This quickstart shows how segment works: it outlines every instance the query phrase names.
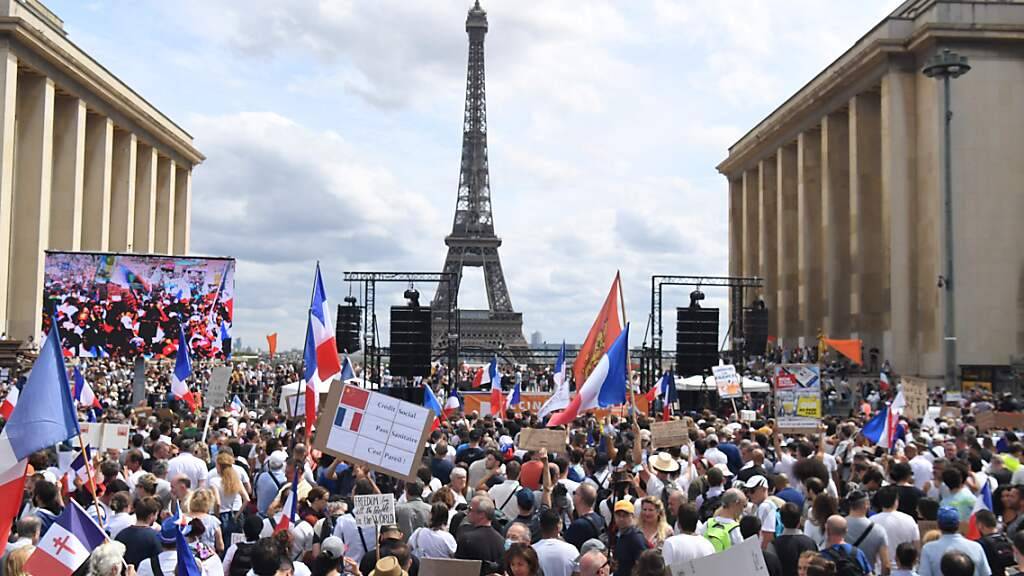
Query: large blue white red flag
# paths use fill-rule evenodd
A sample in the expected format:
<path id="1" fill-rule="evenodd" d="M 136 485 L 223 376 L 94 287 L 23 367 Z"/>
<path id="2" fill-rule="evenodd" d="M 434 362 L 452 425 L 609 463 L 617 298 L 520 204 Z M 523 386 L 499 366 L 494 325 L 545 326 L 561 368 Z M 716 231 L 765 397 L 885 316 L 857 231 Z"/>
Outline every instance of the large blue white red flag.
<path id="1" fill-rule="evenodd" d="M 341 373 L 341 377 L 340 377 L 343 382 L 355 378 L 354 368 L 350 359 L 346 353 L 346 355 L 342 363 Z"/>
<path id="2" fill-rule="evenodd" d="M 78 366 L 75 366 L 73 370 L 73 378 L 75 399 L 78 406 L 86 409 L 88 422 L 97 422 L 97 411 L 102 412 L 102 407 L 91 386 L 84 378 Z"/>
<path id="3" fill-rule="evenodd" d="M 188 385 L 187 380 L 192 374 L 192 371 L 188 340 L 184 328 L 184 324 L 179 324 L 179 340 L 174 371 L 171 376 L 171 391 L 174 398 L 185 402 L 193 412 L 196 408 L 196 400 Z"/>
<path id="4" fill-rule="evenodd" d="M 324 288 L 318 263 L 316 269 L 314 288 L 310 310 L 311 316 L 311 324 L 316 350 L 316 368 L 319 381 L 328 382 L 340 373 L 341 369 L 335 337 L 335 333 L 329 318 L 327 296 Z"/>
<path id="5" fill-rule="evenodd" d="M 599 361 L 571 401 L 566 410 L 553 416 L 548 423 L 549 427 L 571 423 L 578 415 L 592 409 L 624 404 L 626 400 L 628 376 L 628 340 L 629 324 L 627 323 L 612 345 Z"/>
<path id="6" fill-rule="evenodd" d="M 438 399 L 432 389 L 428 384 L 423 387 L 424 391 L 424 395 L 423 406 L 434 411 L 435 416 L 432 429 L 438 429 L 440 426 L 440 420 L 444 415 L 444 411 Z"/>
<path id="7" fill-rule="evenodd" d="M 977 525 L 976 515 L 979 511 L 984 510 L 993 511 L 993 507 L 991 483 L 996 480 L 991 477 L 987 477 L 985 482 L 976 499 L 975 504 L 970 517 L 966 537 L 972 540 L 979 540 L 982 536 Z"/>
<path id="8" fill-rule="evenodd" d="M 487 376 L 491 385 L 490 410 L 492 415 L 500 415 L 504 402 L 502 387 L 501 382 L 502 378 L 501 374 L 498 370 L 497 357 L 494 355 L 490 364 L 487 369 Z"/>
<path id="9" fill-rule="evenodd" d="M 72 499 L 42 537 L 35 549 L 24 565 L 24 573 L 52 576 L 70 576 L 87 561 L 92 551 L 106 540 L 106 536 L 101 528 L 90 518 L 76 501 Z"/>
<path id="10" fill-rule="evenodd" d="M 671 416 L 671 412 L 677 401 L 677 392 L 674 377 L 671 371 L 666 371 L 663 376 L 660 386 L 662 403 L 663 403 L 663 421 L 668 421 Z"/>
<path id="11" fill-rule="evenodd" d="M 5 420 L 9 420 L 12 413 L 17 404 L 20 392 L 20 391 L 16 384 L 12 383 L 9 388 L 8 393 L 0 407 L 0 414 Z"/>
<path id="12" fill-rule="evenodd" d="M 452 389 L 446 400 L 443 412 L 445 417 L 448 418 L 453 414 L 457 413 L 462 407 L 462 401 L 457 389 L 453 386 Z"/>
<path id="13" fill-rule="evenodd" d="M 515 385 L 506 402 L 505 409 L 507 411 L 511 409 L 512 407 L 519 406 L 521 402 L 521 385 L 518 380 Z"/>
<path id="14" fill-rule="evenodd" d="M 543 418 L 552 412 L 566 408 L 570 401 L 569 384 L 567 380 L 567 365 L 565 359 L 565 343 L 563 340 L 558 357 L 556 361 L 552 378 L 554 382 L 554 392 L 542 406 L 538 413 L 539 418 Z"/>

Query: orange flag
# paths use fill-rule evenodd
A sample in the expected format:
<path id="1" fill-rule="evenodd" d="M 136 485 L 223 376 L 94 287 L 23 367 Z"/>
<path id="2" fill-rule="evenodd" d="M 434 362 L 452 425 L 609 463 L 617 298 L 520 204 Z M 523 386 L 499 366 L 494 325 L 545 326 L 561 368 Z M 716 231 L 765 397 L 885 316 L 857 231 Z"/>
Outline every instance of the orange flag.
<path id="1" fill-rule="evenodd" d="M 862 365 L 862 340 L 858 339 L 836 339 L 822 338 L 825 344 L 833 348 L 851 360 L 855 364 Z"/>
<path id="2" fill-rule="evenodd" d="M 577 387 L 582 386 L 588 376 L 619 335 L 622 329 L 618 312 L 620 284 L 620 277 L 617 273 L 607 297 L 579 352 L 573 368 Z"/>
<path id="3" fill-rule="evenodd" d="M 276 352 L 277 342 L 277 333 L 270 333 L 266 337 L 268 344 L 270 357 L 273 358 Z"/>

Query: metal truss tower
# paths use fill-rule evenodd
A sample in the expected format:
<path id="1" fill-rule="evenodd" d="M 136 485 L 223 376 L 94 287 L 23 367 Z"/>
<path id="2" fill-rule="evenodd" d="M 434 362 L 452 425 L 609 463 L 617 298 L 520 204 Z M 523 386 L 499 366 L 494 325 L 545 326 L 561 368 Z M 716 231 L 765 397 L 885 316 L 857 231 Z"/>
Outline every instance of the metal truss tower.
<path id="1" fill-rule="evenodd" d="M 486 14 L 477 1 L 467 14 L 466 27 L 469 38 L 469 49 L 461 160 L 458 194 L 452 232 L 444 239 L 448 249 L 443 271 L 454 275 L 456 294 L 460 285 L 463 269 L 468 266 L 483 268 L 489 310 L 464 310 L 460 312 L 462 346 L 511 350 L 518 355 L 527 351 L 528 347 L 522 333 L 522 315 L 513 309 L 498 254 L 501 240 L 495 233 L 492 213 L 488 166 L 484 42 L 488 27 Z M 440 285 L 430 306 L 439 313 L 448 309 L 448 290 Z M 439 341 L 446 337 L 438 322 L 434 322 L 434 340 Z"/>

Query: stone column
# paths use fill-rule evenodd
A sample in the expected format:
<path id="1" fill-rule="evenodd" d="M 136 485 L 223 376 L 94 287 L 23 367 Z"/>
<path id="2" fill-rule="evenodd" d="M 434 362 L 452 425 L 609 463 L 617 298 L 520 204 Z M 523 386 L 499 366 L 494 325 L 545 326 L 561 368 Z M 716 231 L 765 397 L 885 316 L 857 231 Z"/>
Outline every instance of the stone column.
<path id="1" fill-rule="evenodd" d="M 850 189 L 851 261 L 853 273 L 851 277 L 851 316 L 855 318 L 858 336 L 862 338 L 865 350 L 865 362 L 869 361 L 869 350 L 883 347 L 884 315 L 888 305 L 887 295 L 883 294 L 882 282 L 888 268 L 887 255 L 883 253 L 881 179 L 881 106 L 879 93 L 872 91 L 855 95 L 849 102 Z"/>
<path id="2" fill-rule="evenodd" d="M 162 254 L 170 254 L 174 246 L 174 224 L 173 219 L 175 211 L 175 189 L 176 166 L 174 161 L 169 158 L 160 156 L 158 160 L 157 171 L 157 185 L 155 215 L 156 224 L 155 229 L 154 252 Z"/>
<path id="3" fill-rule="evenodd" d="M 49 239 L 50 249 L 65 250 L 81 250 L 84 175 L 85 140 L 87 109 L 84 101 L 76 97 L 58 95 L 55 99 L 52 190 Z"/>
<path id="4" fill-rule="evenodd" d="M 743 193 L 743 275 L 750 277 L 759 275 L 759 231 L 758 227 L 759 221 L 759 173 L 757 169 L 744 171 L 742 179 Z M 751 302 L 743 302 L 746 307 Z"/>
<path id="5" fill-rule="evenodd" d="M 781 146 L 776 154 L 777 164 L 777 190 L 778 196 L 777 207 L 777 285 L 775 314 L 778 319 L 779 336 L 784 346 L 791 348 L 797 345 L 797 338 L 802 332 L 799 324 L 798 293 L 799 280 L 798 271 L 799 249 L 798 236 L 799 223 L 798 214 L 798 173 L 797 162 L 798 154 L 796 142 Z"/>
<path id="6" fill-rule="evenodd" d="M 142 142 L 137 142 L 135 182 L 134 228 L 133 239 L 133 251 L 140 253 L 152 253 L 154 249 L 157 183 L 157 171 L 158 159 L 156 149 Z"/>
<path id="7" fill-rule="evenodd" d="M 778 314 L 775 295 L 778 288 L 777 269 L 778 262 L 777 253 L 777 160 L 773 156 L 759 162 L 759 217 L 759 274 L 765 281 L 762 297 L 769 311 L 767 331 L 769 336 L 778 336 Z"/>
<path id="8" fill-rule="evenodd" d="M 817 335 L 824 327 L 824 306 L 823 249 L 821 165 L 821 131 L 816 128 L 799 134 L 797 142 L 797 164 L 798 260 L 800 325 L 805 347 L 815 344 Z"/>
<path id="9" fill-rule="evenodd" d="M 743 183 L 742 178 L 729 178 L 729 185 L 729 275 L 734 277 L 743 276 Z"/>
<path id="10" fill-rule="evenodd" d="M 826 297 L 825 335 L 834 338 L 848 338 L 851 332 L 850 311 L 851 295 L 849 161 L 849 147 L 848 110 L 827 114 L 822 121 L 822 194 L 824 239 L 824 262 Z"/>
<path id="11" fill-rule="evenodd" d="M 95 114 L 89 114 L 86 123 L 83 211 L 82 250 L 107 251 L 109 247 L 112 159 L 114 126 L 109 118 Z"/>
<path id="12" fill-rule="evenodd" d="M 917 260 L 914 256 L 916 239 L 915 213 L 916 209 L 915 186 L 916 175 L 915 152 L 916 147 L 915 84 L 917 72 L 912 68 L 905 71 L 893 66 L 882 78 L 880 104 L 881 146 L 881 203 L 889 209 L 882 214 L 889 216 L 880 231 L 883 236 L 883 250 L 887 250 L 889 276 L 883 279 L 889 295 L 888 306 L 890 317 L 888 345 L 883 348 L 883 358 L 889 358 L 895 370 L 902 373 L 915 374 L 919 373 L 916 321 L 916 276 Z"/>
<path id="13" fill-rule="evenodd" d="M 122 130 L 115 130 L 113 145 L 109 249 L 118 252 L 130 251 L 133 247 L 137 140 L 133 133 Z"/>
<path id="14" fill-rule="evenodd" d="M 8 336 L 17 339 L 32 337 L 38 339 L 41 329 L 40 316 L 43 303 L 42 297 L 44 264 L 43 252 L 48 248 L 52 173 L 54 94 L 54 82 L 47 77 L 24 73 L 18 79 L 16 114 L 17 122 L 15 141 L 15 177 L 14 181 L 10 300 L 8 304 Z"/>
<path id="15" fill-rule="evenodd" d="M 174 201 L 174 231 L 173 254 L 184 255 L 188 253 L 190 241 L 191 180 L 191 171 L 179 165 L 176 169 Z"/>
<path id="16" fill-rule="evenodd" d="M 13 180 L 14 176 L 15 120 L 14 111 L 16 107 L 18 78 L 17 68 L 18 60 L 6 45 L 0 48 L 0 332 L 8 333 L 7 305 L 9 300 L 10 282 L 11 234 L 13 223 Z"/>

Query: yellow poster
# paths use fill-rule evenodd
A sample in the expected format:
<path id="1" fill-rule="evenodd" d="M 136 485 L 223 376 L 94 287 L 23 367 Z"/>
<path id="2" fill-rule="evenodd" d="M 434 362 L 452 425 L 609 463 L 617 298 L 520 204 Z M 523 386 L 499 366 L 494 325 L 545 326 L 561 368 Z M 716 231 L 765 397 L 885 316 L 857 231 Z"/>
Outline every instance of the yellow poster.
<path id="1" fill-rule="evenodd" d="M 798 396 L 797 411 L 797 416 L 812 418 L 822 418 L 820 397 L 816 396 Z"/>

